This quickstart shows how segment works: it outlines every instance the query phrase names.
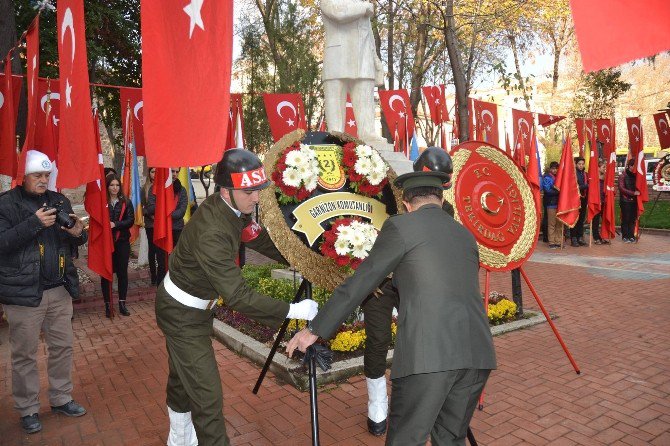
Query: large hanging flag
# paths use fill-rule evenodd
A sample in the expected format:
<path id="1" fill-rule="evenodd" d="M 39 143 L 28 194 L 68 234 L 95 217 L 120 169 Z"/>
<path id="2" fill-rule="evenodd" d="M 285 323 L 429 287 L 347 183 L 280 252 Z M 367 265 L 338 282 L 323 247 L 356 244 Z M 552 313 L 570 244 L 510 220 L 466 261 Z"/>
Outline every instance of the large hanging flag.
<path id="1" fill-rule="evenodd" d="M 100 141 L 97 109 L 93 117 L 96 145 L 98 154 L 99 168 L 98 178 L 94 181 L 87 183 L 84 204 L 85 210 L 90 215 L 89 225 L 88 248 L 88 267 L 97 274 L 111 281 L 113 272 L 112 259 L 112 253 L 114 249 L 109 216 L 103 158 Z"/>
<path id="2" fill-rule="evenodd" d="M 28 150 L 35 149 L 35 137 L 37 121 L 37 112 L 39 105 L 39 100 L 37 88 L 38 86 L 39 62 L 39 19 L 40 15 L 38 14 L 33 21 L 28 29 L 26 36 L 27 75 L 26 79 L 27 91 L 27 101 L 28 109 L 26 127 L 26 135 L 22 151 L 26 153 Z"/>
<path id="3" fill-rule="evenodd" d="M 305 115 L 305 107 L 300 93 L 265 93 L 263 96 L 267 116 L 272 135 L 275 142 L 282 138 L 285 135 L 297 129 L 307 130 Z"/>
<path id="4" fill-rule="evenodd" d="M 21 80 L 12 76 L 11 67 L 11 52 L 4 60 L 5 67 L 4 74 L 0 83 L 0 174 L 16 177 L 18 168 L 15 131 L 17 113 L 18 113 L 19 96 L 21 85 Z"/>
<path id="5" fill-rule="evenodd" d="M 135 148 L 137 156 L 145 156 L 144 128 L 143 121 L 144 114 L 143 109 L 144 104 L 142 96 L 142 88 L 120 87 L 120 108 L 122 111 L 127 109 L 129 105 L 131 111 L 130 116 L 132 120 L 132 124 Z M 122 128 L 125 133 L 127 127 L 126 122 L 128 113 L 121 113 L 122 119 Z"/>
<path id="6" fill-rule="evenodd" d="M 45 113 L 43 138 L 40 142 L 41 146 L 36 145 L 36 147 L 49 157 L 52 162 L 52 171 L 49 180 L 48 188 L 53 191 L 57 191 L 57 182 L 59 173 L 58 162 L 58 136 L 56 122 L 52 115 L 56 107 L 54 107 L 49 99 L 50 95 L 47 93 L 47 100 L 45 104 Z M 98 135 L 94 137 L 99 139 L 99 132 Z"/>
<path id="7" fill-rule="evenodd" d="M 141 190 L 137 154 L 134 148 L 133 131 L 133 123 L 131 115 L 131 109 L 127 105 L 126 116 L 126 128 L 124 132 L 124 163 L 122 168 L 121 183 L 123 194 L 132 202 L 135 214 L 134 224 L 130 229 L 130 242 L 132 243 L 139 235 L 139 229 L 143 224 L 143 219 L 141 199 Z"/>
<path id="8" fill-rule="evenodd" d="M 570 0 L 572 17 L 585 72 L 590 72 L 619 65 L 634 59 L 651 56 L 670 48 L 670 6 L 667 0 L 626 1 L 622 0 Z M 623 32 L 609 32 L 605 30 L 626 30 Z"/>
<path id="9" fill-rule="evenodd" d="M 210 1 L 196 0 L 141 0 L 142 65 L 145 153 L 153 167 L 169 167 L 182 165 L 199 166 L 218 162 L 224 149 L 228 122 L 233 40 L 233 0 Z"/>
<path id="10" fill-rule="evenodd" d="M 73 188 L 94 180 L 98 177 L 98 160 L 95 148 L 94 132 L 91 116 L 91 102 L 87 60 L 83 0 L 59 0 L 57 11 L 57 30 L 59 61 L 59 71 L 63 86 L 64 100 L 60 101 L 59 148 L 59 165 L 58 188 Z"/>
<path id="11" fill-rule="evenodd" d="M 448 112 L 446 104 L 445 91 L 445 85 L 439 85 L 437 86 L 426 86 L 422 87 L 422 91 L 426 100 L 427 107 L 429 111 L 430 117 L 434 124 L 440 125 L 449 120 Z"/>
<path id="12" fill-rule="evenodd" d="M 601 212 L 601 196 L 599 172 L 599 163 L 598 150 L 594 139 L 588 141 L 589 155 L 588 175 L 587 212 L 587 222 L 591 222 L 595 216 Z"/>
<path id="13" fill-rule="evenodd" d="M 59 136 L 60 110 L 60 83 L 58 79 L 38 79 L 38 106 L 36 117 L 35 146 L 37 149 L 50 156 L 50 159 L 54 160 L 57 152 L 57 144 Z"/>
<path id="14" fill-rule="evenodd" d="M 529 154 L 526 172 L 526 177 L 531 187 L 538 215 L 540 214 L 542 208 L 540 191 L 541 189 L 539 153 L 537 139 L 533 128 L 533 131 L 531 137 L 531 149 Z"/>
<path id="15" fill-rule="evenodd" d="M 607 166 L 603 186 L 605 190 L 605 199 L 602 205 L 602 214 L 601 237 L 605 239 L 612 239 L 616 237 L 615 222 L 615 193 L 616 159 L 614 131 L 614 127 L 613 122 L 607 119 L 599 119 L 596 121 L 597 125 L 598 140 L 603 143 L 603 151 L 607 162 Z"/>
<path id="16" fill-rule="evenodd" d="M 156 196 L 156 205 L 154 217 L 154 233 L 153 238 L 154 244 L 169 254 L 173 249 L 172 226 L 172 219 L 171 215 L 176 206 L 173 187 L 171 169 L 169 168 L 156 168 L 154 186 L 154 193 Z"/>
<path id="17" fill-rule="evenodd" d="M 408 147 L 410 146 L 411 138 L 415 131 L 414 119 L 407 90 L 403 89 L 399 90 L 379 90 L 380 104 L 389 129 L 397 133 L 403 142 L 395 141 L 405 154 L 409 157 L 409 152 Z"/>
<path id="18" fill-rule="evenodd" d="M 643 146 L 644 148 L 642 126 L 640 117 L 626 118 L 629 140 L 629 144 L 632 155 L 636 160 L 636 188 L 640 193 L 637 197 L 637 203 L 638 207 L 637 211 L 638 217 L 644 212 L 644 203 L 648 201 L 648 193 L 646 181 L 646 166 L 644 160 L 644 155 Z"/>
<path id="19" fill-rule="evenodd" d="M 661 112 L 653 115 L 654 120 L 658 135 L 660 145 L 662 149 L 670 148 L 670 129 L 668 116 L 665 112 Z"/>
<path id="20" fill-rule="evenodd" d="M 497 104 L 486 102 L 478 100 L 474 100 L 474 110 L 476 122 L 476 140 L 485 141 L 497 147 L 500 145 L 498 129 L 498 123 Z"/>
<path id="21" fill-rule="evenodd" d="M 593 129 L 594 122 L 592 119 L 576 118 L 575 123 L 577 131 L 577 135 L 579 144 L 579 156 L 585 158 L 587 141 L 589 142 L 594 138 Z"/>
<path id="22" fill-rule="evenodd" d="M 345 107 L 345 116 L 344 131 L 349 134 L 355 137 L 358 137 L 358 133 L 356 120 L 352 102 L 349 94 L 347 94 L 347 99 Z"/>
<path id="23" fill-rule="evenodd" d="M 533 127 L 534 122 L 532 113 L 515 109 L 512 109 L 512 117 L 513 121 L 512 125 L 514 138 L 514 159 L 516 164 L 521 168 L 525 170 L 527 161 L 526 157 L 530 154 L 531 150 Z"/>
<path id="24" fill-rule="evenodd" d="M 566 138 L 564 142 L 558 171 L 555 182 L 555 188 L 559 190 L 559 199 L 557 209 L 557 218 L 570 228 L 574 227 L 579 217 L 580 205 L 580 197 L 570 138 Z"/>
<path id="25" fill-rule="evenodd" d="M 565 116 L 545 114 L 541 113 L 538 113 L 538 125 L 543 126 L 541 127 L 546 127 L 558 122 L 566 118 Z"/>

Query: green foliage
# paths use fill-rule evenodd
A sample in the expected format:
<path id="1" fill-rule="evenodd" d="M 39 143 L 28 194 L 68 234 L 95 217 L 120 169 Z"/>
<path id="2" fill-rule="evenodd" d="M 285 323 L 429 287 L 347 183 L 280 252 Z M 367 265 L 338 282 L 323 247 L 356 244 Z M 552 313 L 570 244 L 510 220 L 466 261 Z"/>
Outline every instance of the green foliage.
<path id="1" fill-rule="evenodd" d="M 573 101 L 571 114 L 576 117 L 601 118 L 614 116 L 614 109 L 617 99 L 631 88 L 631 84 L 625 81 L 621 80 L 621 71 L 614 69 L 607 69 L 581 75 L 579 86 Z"/>
<path id="2" fill-rule="evenodd" d="M 249 286 L 262 294 L 291 303 L 292 302 L 299 286 L 299 281 L 294 284 L 291 280 L 275 279 L 271 279 L 271 270 L 285 268 L 285 266 L 280 264 L 267 264 L 265 265 L 245 265 L 242 270 L 242 274 Z M 331 293 L 322 288 L 313 285 L 312 294 L 312 298 L 322 307 L 331 295 Z"/>

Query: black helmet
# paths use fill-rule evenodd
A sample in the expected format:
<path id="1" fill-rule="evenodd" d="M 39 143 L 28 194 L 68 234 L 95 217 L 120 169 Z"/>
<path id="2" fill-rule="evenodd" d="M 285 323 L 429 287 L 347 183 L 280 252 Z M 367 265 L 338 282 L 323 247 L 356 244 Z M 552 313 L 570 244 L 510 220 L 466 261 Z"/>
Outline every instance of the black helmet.
<path id="1" fill-rule="evenodd" d="M 442 172 L 448 175 L 450 177 L 445 184 L 445 189 L 450 186 L 449 182 L 453 171 L 453 165 L 451 157 L 446 151 L 439 147 L 429 147 L 425 149 L 413 163 L 413 169 L 415 172 L 422 171 L 427 171 Z"/>
<path id="2" fill-rule="evenodd" d="M 244 149 L 235 148 L 225 151 L 222 159 L 217 165 L 214 179 L 215 183 L 225 189 L 240 190 L 247 190 L 251 191 L 264 189 L 272 183 L 266 176 L 262 163 L 254 153 Z"/>

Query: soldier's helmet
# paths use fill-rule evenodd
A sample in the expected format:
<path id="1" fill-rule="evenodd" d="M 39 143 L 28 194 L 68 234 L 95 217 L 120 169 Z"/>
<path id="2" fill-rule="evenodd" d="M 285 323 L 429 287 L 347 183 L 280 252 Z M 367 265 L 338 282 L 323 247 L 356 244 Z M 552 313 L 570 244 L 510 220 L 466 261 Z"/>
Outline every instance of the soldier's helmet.
<path id="1" fill-rule="evenodd" d="M 251 191 L 264 189 L 272 183 L 267 177 L 262 163 L 258 157 L 253 153 L 244 149 L 235 148 L 225 151 L 222 159 L 217 165 L 214 180 L 216 184 L 223 188 L 233 190 L 244 190 Z"/>
<path id="2" fill-rule="evenodd" d="M 449 179 L 444 186 L 446 190 L 450 185 L 451 175 L 453 172 L 453 163 L 450 155 L 446 151 L 439 147 L 427 147 L 413 163 L 413 169 L 415 172 L 422 171 L 427 171 L 442 172 L 449 175 Z"/>

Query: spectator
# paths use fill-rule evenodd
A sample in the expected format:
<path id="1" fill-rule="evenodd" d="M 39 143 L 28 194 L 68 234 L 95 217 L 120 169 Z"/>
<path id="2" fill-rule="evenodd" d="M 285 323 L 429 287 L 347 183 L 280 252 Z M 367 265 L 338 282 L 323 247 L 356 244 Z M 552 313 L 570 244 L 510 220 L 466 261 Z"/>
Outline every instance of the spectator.
<path id="1" fill-rule="evenodd" d="M 125 316 L 131 315 L 126 306 L 126 300 L 128 285 L 128 267 L 130 251 L 130 229 L 134 223 L 134 209 L 131 201 L 124 196 L 121 190 L 121 184 L 118 176 L 111 174 L 106 177 L 108 205 L 114 248 L 112 255 L 113 272 L 117 274 L 119 299 L 119 312 Z M 101 276 L 101 285 L 105 306 L 105 316 L 111 318 L 110 300 L 112 289 L 112 282 Z"/>
<path id="2" fill-rule="evenodd" d="M 558 204 L 559 192 L 555 187 L 556 174 L 557 174 L 559 165 L 557 161 L 552 161 L 547 172 L 542 179 L 542 186 L 544 193 L 544 200 L 547 210 L 547 229 L 549 248 L 553 249 L 560 248 L 563 235 L 563 223 L 556 217 Z"/>
<path id="3" fill-rule="evenodd" d="M 583 238 L 584 232 L 584 224 L 586 216 L 588 202 L 588 177 L 585 171 L 585 159 L 581 157 L 575 157 L 576 173 L 580 196 L 580 207 L 579 216 L 576 225 L 570 230 L 571 242 L 571 246 L 576 247 L 586 245 Z"/>
<path id="4" fill-rule="evenodd" d="M 599 213 L 594 216 L 593 221 L 592 229 L 593 233 L 594 243 L 598 245 L 611 244 L 608 240 L 602 238 L 600 231 L 604 205 L 605 201 L 605 187 L 604 180 L 607 167 L 607 162 L 601 158 L 598 162 L 599 174 L 600 199 L 601 209 Z"/>
<path id="5" fill-rule="evenodd" d="M 47 190 L 52 164 L 46 154 L 30 149 L 27 154 L 23 183 L 0 196 L 0 299 L 8 320 L 12 367 L 12 390 L 15 406 L 21 417 L 21 424 L 26 433 L 34 433 L 43 429 L 38 415 L 40 406 L 40 379 L 37 364 L 38 342 L 42 331 L 48 347 L 47 371 L 49 386 L 48 398 L 53 412 L 75 417 L 84 415 L 87 411 L 72 399 L 73 384 L 71 379 L 73 348 L 72 313 L 72 299 L 79 296 L 79 284 L 77 270 L 73 263 L 72 252 L 88 240 L 83 223 L 74 213 L 69 200 L 62 194 Z"/>
<path id="6" fill-rule="evenodd" d="M 155 212 L 155 195 L 153 199 L 152 205 L 149 205 L 149 197 L 153 192 L 155 173 L 155 167 L 148 167 L 148 176 L 143 186 L 141 199 L 144 223 L 144 225 L 148 241 L 148 259 L 151 283 L 153 285 L 157 285 L 157 248 L 153 241 L 154 216 Z"/>
<path id="7" fill-rule="evenodd" d="M 635 159 L 630 159 L 627 163 L 625 172 L 618 177 L 618 186 L 620 195 L 621 223 L 622 238 L 624 243 L 634 243 L 636 240 L 634 231 L 637 218 L 637 196 L 641 194 L 636 188 L 635 165 Z"/>

